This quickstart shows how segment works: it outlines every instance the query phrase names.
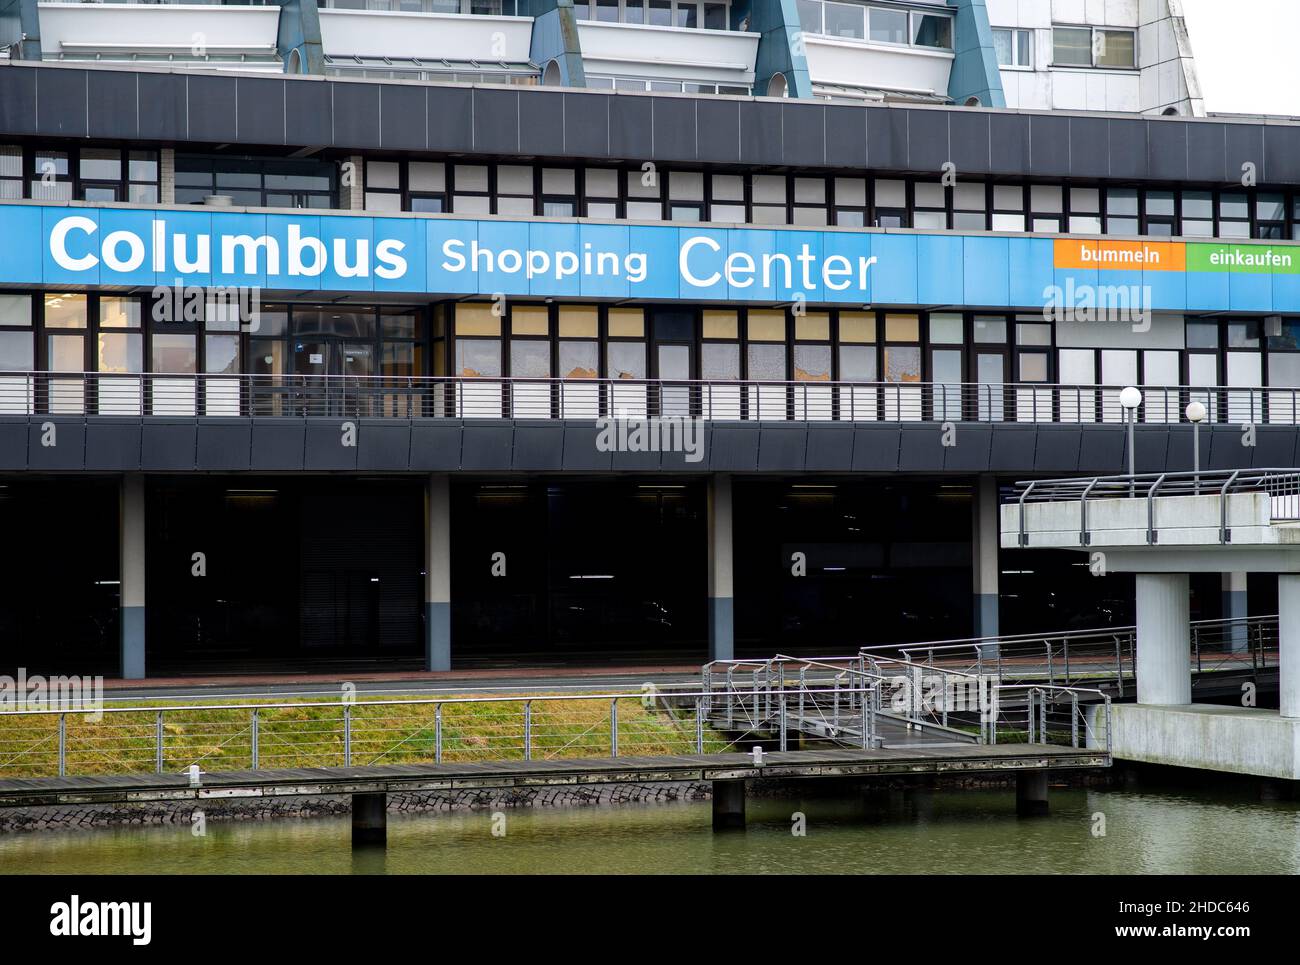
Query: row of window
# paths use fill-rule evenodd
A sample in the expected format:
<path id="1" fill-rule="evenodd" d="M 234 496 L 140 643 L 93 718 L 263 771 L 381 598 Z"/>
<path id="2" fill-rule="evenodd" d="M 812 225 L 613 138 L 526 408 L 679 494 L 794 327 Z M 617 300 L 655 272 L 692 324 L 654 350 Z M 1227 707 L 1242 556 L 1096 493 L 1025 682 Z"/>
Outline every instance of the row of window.
<path id="1" fill-rule="evenodd" d="M 1122 28 L 1056 25 L 1052 28 L 1053 49 L 1052 66 L 1134 69 L 1137 65 L 1136 34 L 1134 30 Z M 1034 70 L 1033 31 L 1027 28 L 996 28 L 992 30 L 995 52 L 999 66 L 1006 68 Z"/>
<path id="2" fill-rule="evenodd" d="M 952 50 L 953 45 L 953 18 L 948 14 L 924 11 L 872 6 L 835 0 L 798 0 L 798 16 L 803 32 L 836 38 L 866 40 L 876 43 Z"/>
<path id="3" fill-rule="evenodd" d="M 516 0 L 322 0 L 321 6 L 334 9 L 385 11 L 412 13 L 468 14 L 484 16 L 514 16 L 518 14 Z"/>
<path id="4" fill-rule="evenodd" d="M 575 15 L 578 20 L 720 30 L 730 30 L 730 2 L 717 0 L 574 0 Z"/>
<path id="5" fill-rule="evenodd" d="M 706 174 L 699 172 L 509 165 L 456 164 L 371 160 L 366 163 L 365 202 L 366 209 L 508 215 L 803 226 L 898 227 L 987 231 L 1278 239 L 1300 239 L 1300 196 L 1265 190 L 1184 190 L 963 181 L 951 187 L 926 179 L 867 178 L 753 174 Z"/>
<path id="6" fill-rule="evenodd" d="M 159 201 L 159 160 L 157 151 L 115 148 L 87 147 L 56 150 L 15 145 L 0 145 L 0 199 L 28 198 L 53 201 L 126 202 L 140 204 L 153 204 Z"/>

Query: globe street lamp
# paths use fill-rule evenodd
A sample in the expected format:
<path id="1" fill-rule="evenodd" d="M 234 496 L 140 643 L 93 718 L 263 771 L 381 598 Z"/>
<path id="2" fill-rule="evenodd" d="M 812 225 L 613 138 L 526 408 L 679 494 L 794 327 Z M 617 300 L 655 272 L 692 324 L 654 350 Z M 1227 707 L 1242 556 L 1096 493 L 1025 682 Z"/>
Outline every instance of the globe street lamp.
<path id="1" fill-rule="evenodd" d="M 1194 433 L 1193 443 L 1194 457 L 1194 492 L 1199 493 L 1200 449 L 1199 444 L 1199 426 L 1205 419 L 1207 415 L 1207 410 L 1204 404 L 1198 401 L 1190 401 L 1185 409 L 1185 415 L 1192 424 Z"/>
<path id="2" fill-rule="evenodd" d="M 1128 386 L 1119 393 L 1119 402 L 1122 408 L 1127 412 L 1128 430 L 1128 447 L 1130 486 L 1130 495 L 1134 495 L 1135 487 L 1135 474 L 1134 429 L 1137 413 L 1137 408 L 1142 404 L 1142 393 L 1135 386 Z"/>

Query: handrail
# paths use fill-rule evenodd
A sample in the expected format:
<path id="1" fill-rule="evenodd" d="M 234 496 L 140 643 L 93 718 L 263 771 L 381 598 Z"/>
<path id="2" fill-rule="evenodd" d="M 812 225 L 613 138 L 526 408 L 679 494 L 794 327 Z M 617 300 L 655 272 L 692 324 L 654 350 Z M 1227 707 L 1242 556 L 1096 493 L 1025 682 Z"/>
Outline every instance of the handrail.
<path id="1" fill-rule="evenodd" d="M 1236 469 L 1231 475 L 1220 490 L 1220 504 L 1221 522 L 1219 534 L 1220 544 L 1225 544 L 1231 540 L 1231 535 L 1227 523 L 1227 511 L 1226 494 L 1236 481 L 1241 471 Z"/>
<path id="2" fill-rule="evenodd" d="M 1167 474 L 1163 472 L 1152 486 L 1147 495 L 1147 514 L 1148 518 L 1147 537 L 1148 546 L 1156 544 L 1156 534 L 1154 522 L 1154 499 L 1166 478 Z"/>

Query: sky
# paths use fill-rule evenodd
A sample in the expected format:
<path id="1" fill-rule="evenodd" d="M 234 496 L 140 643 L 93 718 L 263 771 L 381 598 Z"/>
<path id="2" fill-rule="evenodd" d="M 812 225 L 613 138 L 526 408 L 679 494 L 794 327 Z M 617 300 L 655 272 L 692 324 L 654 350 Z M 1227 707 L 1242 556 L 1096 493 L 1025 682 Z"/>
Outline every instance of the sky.
<path id="1" fill-rule="evenodd" d="M 1207 112 L 1286 115 L 1300 116 L 1300 0 L 1181 0 Z"/>

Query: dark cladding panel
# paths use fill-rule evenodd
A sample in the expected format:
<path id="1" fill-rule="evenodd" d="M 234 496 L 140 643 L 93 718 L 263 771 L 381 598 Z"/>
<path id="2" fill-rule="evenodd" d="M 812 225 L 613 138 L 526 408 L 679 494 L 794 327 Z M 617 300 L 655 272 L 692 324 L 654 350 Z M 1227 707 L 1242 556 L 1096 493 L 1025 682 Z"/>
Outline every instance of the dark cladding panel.
<path id="1" fill-rule="evenodd" d="M 563 468 L 564 427 L 556 422 L 540 422 L 518 421 L 515 426 L 513 456 L 510 468 L 525 471 L 559 470 Z"/>
<path id="2" fill-rule="evenodd" d="M 740 160 L 740 103 L 734 100 L 701 98 L 698 102 L 696 118 L 699 155 L 703 158 L 715 159 L 722 162 Z"/>
<path id="3" fill-rule="evenodd" d="M 1037 471 L 1063 474 L 1079 471 L 1080 452 L 1082 441 L 1080 428 L 1041 426 L 1038 428 L 1034 467 Z"/>
<path id="4" fill-rule="evenodd" d="M 507 89 L 500 90 L 476 89 L 472 91 L 472 112 L 473 146 L 476 151 L 520 154 L 520 95 L 517 90 Z"/>
<path id="5" fill-rule="evenodd" d="M 2 75 L 3 81 L 0 85 L 0 130 L 7 134 L 23 134 L 35 132 L 37 123 L 36 111 L 37 103 L 37 68 L 6 67 Z"/>
<path id="6" fill-rule="evenodd" d="M 1109 134 L 1110 177 L 1115 178 L 1140 178 L 1148 176 L 1148 122 L 1142 119 L 1112 119 L 1108 122 Z M 1072 135 L 1072 151 L 1077 150 L 1079 145 Z"/>
<path id="7" fill-rule="evenodd" d="M 985 471 L 989 469 L 992 428 L 990 424 L 970 423 L 961 423 L 956 425 L 952 440 L 955 444 L 944 448 L 944 469 L 948 471 Z"/>
<path id="8" fill-rule="evenodd" d="M 804 470 L 807 445 L 808 427 L 798 425 L 792 426 L 765 424 L 760 427 L 760 436 L 758 454 L 758 471 L 800 472 Z"/>
<path id="9" fill-rule="evenodd" d="M 952 151 L 949 137 L 948 112 L 937 110 L 908 110 L 907 117 L 908 165 L 914 170 L 941 173 L 944 165 L 952 160 Z"/>
<path id="10" fill-rule="evenodd" d="M 894 471 L 899 468 L 900 430 L 895 427 L 865 427 L 860 425 L 855 428 L 853 452 L 853 471 L 869 471 L 873 470 Z"/>
<path id="11" fill-rule="evenodd" d="M 654 160 L 652 129 L 653 122 L 652 99 L 648 97 L 631 95 L 614 97 L 610 118 L 610 156 L 639 163 Z"/>
<path id="12" fill-rule="evenodd" d="M 1150 175 L 1155 178 L 1175 180 L 1185 180 L 1188 175 L 1189 149 L 1188 136 L 1191 125 L 1153 120 L 1148 124 L 1148 162 Z M 1219 151 L 1221 156 L 1222 147 L 1220 142 Z"/>
<path id="13" fill-rule="evenodd" d="M 138 91 L 138 125 L 140 137 L 170 140 L 184 140 L 187 136 L 187 76 L 176 74 L 160 74 L 143 72 L 137 75 Z"/>
<path id="14" fill-rule="evenodd" d="M 286 136 L 289 145 L 321 146 L 333 143 L 333 109 L 331 95 L 332 86 L 328 82 L 299 79 L 285 80 Z"/>
<path id="15" fill-rule="evenodd" d="M 991 425 L 990 464 L 990 471 L 999 472 L 1013 472 L 1032 471 L 1034 467 L 1036 440 L 1036 430 L 1034 426 L 1007 423 Z"/>
<path id="16" fill-rule="evenodd" d="M 941 422 L 918 426 L 906 425 L 901 428 L 901 440 L 898 467 L 900 471 L 916 471 L 943 470 L 947 447 L 943 445 L 944 432 Z"/>
<path id="17" fill-rule="evenodd" d="M 1215 123 L 1189 123 L 1177 125 L 1185 130 L 1187 141 L 1187 178 L 1193 181 L 1226 181 L 1226 125 Z"/>
<path id="18" fill-rule="evenodd" d="M 596 425 L 590 423 L 566 424 L 564 432 L 563 468 L 568 471 L 609 470 L 612 464 L 610 447 L 606 446 L 603 451 L 598 444 L 601 431 Z"/>
<path id="19" fill-rule="evenodd" d="M 455 424 L 432 425 L 418 423 L 411 428 L 410 470 L 415 471 L 443 471 L 460 469 L 462 428 Z"/>
<path id="20" fill-rule="evenodd" d="M 1282 182 L 1293 183 L 1300 182 L 1300 128 L 1293 126 L 1266 125 L 1264 129 L 1264 166 L 1259 180 L 1275 183 Z"/>
<path id="21" fill-rule="evenodd" d="M 305 446 L 302 458 L 303 469 L 312 470 L 353 470 L 357 469 L 359 438 L 362 428 L 357 419 L 336 420 L 330 419 L 313 419 L 308 422 L 305 432 Z M 258 459 L 259 425 L 255 423 L 254 460 L 256 465 Z M 290 461 L 293 457 L 291 452 L 287 455 Z M 286 442 L 290 441 L 290 437 L 285 435 Z"/>
<path id="22" fill-rule="evenodd" d="M 336 83 L 332 85 L 333 95 L 333 144 L 338 147 L 358 148 L 381 143 L 380 128 L 380 85 L 360 83 Z"/>
<path id="23" fill-rule="evenodd" d="M 267 420 L 254 420 L 252 427 L 251 469 L 255 471 L 278 470 L 301 470 L 305 468 L 304 461 L 306 426 L 299 420 Z"/>
<path id="24" fill-rule="evenodd" d="M 30 421 L 28 428 L 28 467 L 33 470 L 81 470 L 85 468 L 85 422 L 79 419 L 74 420 L 55 416 L 44 416 Z M 48 430 L 42 426 L 50 426 Z"/>
<path id="25" fill-rule="evenodd" d="M 964 174 L 982 174 L 990 172 L 990 114 L 983 111 L 948 113 L 951 159 L 956 167 L 958 179 Z"/>
<path id="26" fill-rule="evenodd" d="M 673 98 L 651 97 L 652 111 L 654 160 L 691 161 L 697 157 L 695 100 L 691 98 Z"/>
<path id="27" fill-rule="evenodd" d="M 476 421 L 463 425 L 461 468 L 467 470 L 486 470 L 499 471 L 508 470 L 512 467 L 514 427 L 509 423 L 498 423 L 486 424 Z"/>
<path id="28" fill-rule="evenodd" d="M 22 470 L 27 468 L 28 439 L 29 431 L 28 421 L 24 419 L 20 421 L 0 421 L 0 470 Z"/>
<path id="29" fill-rule="evenodd" d="M 1295 454 L 1297 435 L 1294 427 L 1274 426 L 1256 426 L 1256 444 L 1251 455 L 1251 463 L 1254 468 L 1296 467 Z"/>
<path id="30" fill-rule="evenodd" d="M 403 471 L 408 469 L 411 443 L 411 425 L 386 419 L 360 420 L 357 444 L 356 468 L 365 470 Z"/>
<path id="31" fill-rule="evenodd" d="M 714 471 L 752 472 L 757 468 L 760 442 L 760 430 L 758 426 L 749 426 L 720 423 L 713 423 L 709 434 L 704 464 Z"/>
<path id="32" fill-rule="evenodd" d="M 661 469 L 662 465 L 661 453 L 654 451 L 616 451 L 611 454 L 611 468 L 616 471 L 648 471 L 655 472 Z"/>
<path id="33" fill-rule="evenodd" d="M 1080 427 L 1078 461 L 1077 465 L 1080 472 L 1111 474 L 1127 471 L 1127 448 L 1125 428 L 1121 425 Z"/>
<path id="34" fill-rule="evenodd" d="M 1202 456 L 1207 469 L 1227 469 L 1252 468 L 1253 449 L 1242 444 L 1243 432 L 1240 426 L 1230 425 L 1218 425 L 1210 427 L 1203 426 L 1202 437 Z"/>
<path id="35" fill-rule="evenodd" d="M 237 120 L 237 96 L 228 79 L 218 76 L 208 76 L 196 73 L 188 76 L 187 109 L 187 138 L 197 141 L 230 142 L 238 140 Z"/>
<path id="36" fill-rule="evenodd" d="M 197 426 L 197 447 L 196 468 L 201 471 L 228 470 L 246 470 L 250 468 L 251 437 L 251 423 L 247 420 L 202 419 Z"/>
<path id="37" fill-rule="evenodd" d="M 435 151 L 473 151 L 473 103 L 472 92 L 469 88 L 432 86 L 427 91 L 427 120 L 429 149 Z"/>
<path id="38" fill-rule="evenodd" d="M 609 96 L 583 96 L 565 92 L 564 97 L 564 154 L 573 157 L 585 157 L 599 160 L 608 156 L 609 144 L 609 105 L 611 100 Z M 526 111 L 529 100 L 523 102 Z"/>
<path id="39" fill-rule="evenodd" d="M 141 446 L 141 469 L 147 471 L 194 470 L 196 466 L 197 428 L 195 421 L 158 422 L 151 420 L 144 423 Z"/>
<path id="40" fill-rule="evenodd" d="M 1028 170 L 1030 160 L 1029 117 L 1024 115 L 994 113 L 990 115 L 990 167 L 993 172 L 1004 174 L 1018 174 Z"/>
<path id="41" fill-rule="evenodd" d="M 1253 165 L 1257 178 L 1263 178 L 1264 149 L 1262 125 L 1232 124 L 1226 126 L 1227 158 L 1226 181 L 1240 183 L 1247 165 Z"/>
<path id="42" fill-rule="evenodd" d="M 83 70 L 43 70 L 38 76 L 36 100 L 37 114 L 37 128 L 40 134 L 63 136 L 85 136 L 87 132 L 87 72 Z"/>
<path id="43" fill-rule="evenodd" d="M 559 91 L 537 91 L 527 92 L 520 90 L 518 94 L 520 152 L 545 157 L 562 156 L 565 152 L 564 128 L 565 96 Z M 476 93 L 476 114 L 479 101 Z"/>
<path id="44" fill-rule="evenodd" d="M 852 426 L 809 426 L 805 460 L 805 470 L 810 471 L 848 471 L 852 469 L 854 431 Z"/>
<path id="45" fill-rule="evenodd" d="M 1066 116 L 1033 115 L 1029 117 L 1030 129 L 1030 163 L 1026 172 L 1046 177 L 1061 177 L 1070 171 L 1070 118 Z"/>
<path id="46" fill-rule="evenodd" d="M 1136 471 L 1140 473 L 1151 472 L 1179 471 L 1173 468 L 1179 463 L 1169 455 L 1171 430 L 1164 426 L 1143 426 L 1139 424 L 1135 429 L 1135 441 Z M 1117 460 L 1112 458 L 1107 466 L 1097 465 L 1095 472 L 1127 473 L 1127 445 L 1125 441 L 1118 445 L 1122 456 Z M 1084 455 L 1081 459 L 1081 466 L 1092 472 L 1093 468 L 1086 460 L 1090 450 L 1088 438 L 1085 434 Z M 1114 440 L 1108 443 L 1104 456 L 1113 457 Z M 1190 469 L 1191 465 L 1190 457 L 1185 466 Z"/>
<path id="47" fill-rule="evenodd" d="M 1110 172 L 1110 123 L 1104 118 L 1070 117 L 1069 122 L 1070 164 L 1069 175 L 1080 178 L 1106 178 Z M 1039 133 L 1035 127 L 1035 138 Z"/>
<path id="48" fill-rule="evenodd" d="M 797 166 L 821 166 L 825 164 L 827 138 L 825 108 L 819 104 L 800 104 L 782 103 L 782 158 L 785 164 Z"/>
<path id="49" fill-rule="evenodd" d="M 420 86 L 392 84 L 381 87 L 380 108 L 380 135 L 383 148 L 391 150 L 424 150 L 427 146 L 427 122 L 426 89 Z"/>
<path id="50" fill-rule="evenodd" d="M 85 466 L 86 470 L 137 471 L 141 468 L 141 424 L 137 421 L 120 421 L 100 418 L 89 422 L 86 429 Z"/>
<path id="51" fill-rule="evenodd" d="M 908 166 L 908 120 L 911 112 L 878 107 L 865 107 L 867 122 L 867 150 L 869 166 L 879 170 L 905 170 Z"/>
<path id="52" fill-rule="evenodd" d="M 782 111 L 780 102 L 744 102 L 740 106 L 740 140 L 742 156 L 749 164 L 782 164 Z"/>
<path id="53" fill-rule="evenodd" d="M 864 109 L 858 106 L 829 104 L 824 108 L 826 117 L 826 142 L 827 164 L 834 167 L 864 168 L 867 164 L 867 115 Z"/>
<path id="54" fill-rule="evenodd" d="M 106 71 L 97 71 L 88 89 L 89 109 L 89 136 L 114 138 L 138 136 L 137 83 L 137 74 L 125 71 Z"/>
<path id="55" fill-rule="evenodd" d="M 237 110 L 236 118 L 239 141 L 274 145 L 285 144 L 285 82 L 279 78 L 257 78 L 241 77 L 236 80 Z"/>

